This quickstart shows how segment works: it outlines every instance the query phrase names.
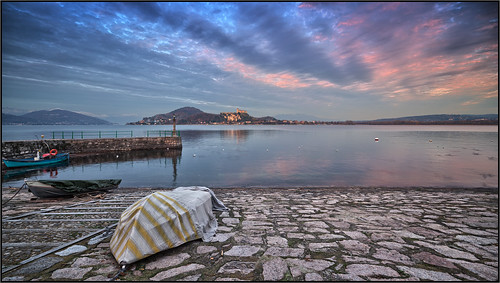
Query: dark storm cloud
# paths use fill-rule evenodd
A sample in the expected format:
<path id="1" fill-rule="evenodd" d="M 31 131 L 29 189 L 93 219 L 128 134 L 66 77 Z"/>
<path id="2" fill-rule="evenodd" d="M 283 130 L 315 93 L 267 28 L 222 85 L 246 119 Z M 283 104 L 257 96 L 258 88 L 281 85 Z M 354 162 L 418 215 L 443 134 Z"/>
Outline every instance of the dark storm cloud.
<path id="1" fill-rule="evenodd" d="M 303 76 L 309 76 L 341 84 L 346 84 L 357 80 L 365 81 L 370 79 L 370 72 L 359 60 L 356 55 L 351 55 L 346 64 L 340 65 L 336 64 L 334 58 L 330 58 L 326 55 L 325 51 L 313 46 L 308 39 L 301 34 L 302 30 L 291 22 L 287 22 L 276 8 L 276 3 L 267 4 L 259 3 L 238 3 L 237 8 L 237 15 L 239 28 L 235 34 L 228 34 L 220 27 L 207 20 L 204 16 L 169 7 L 163 7 L 159 13 L 157 7 L 144 6 L 138 3 L 133 7 L 141 7 L 138 12 L 146 21 L 155 21 L 159 18 L 173 31 L 181 31 L 194 40 L 198 41 L 211 48 L 229 52 L 245 63 L 269 72 L 279 72 L 290 71 Z M 259 51 L 257 45 L 263 40 L 269 43 L 269 54 Z M 129 3 L 123 3 L 128 12 L 137 12 Z M 260 35 L 257 42 L 253 39 L 254 35 Z"/>
<path id="2" fill-rule="evenodd" d="M 335 58 L 331 58 L 326 55 L 324 51 L 312 45 L 310 40 L 303 35 L 304 31 L 301 27 L 285 20 L 278 12 L 279 10 L 274 8 L 277 3 L 265 4 L 247 4 L 239 5 L 239 13 L 242 26 L 250 25 L 255 27 L 247 32 L 247 37 L 251 33 L 260 34 L 268 41 L 272 53 L 266 58 L 269 63 L 265 67 L 272 71 L 276 71 L 291 70 L 299 74 L 306 74 L 318 78 L 339 84 L 347 84 L 358 80 L 363 81 L 369 80 L 370 75 L 369 70 L 364 67 L 354 55 L 350 56 L 347 64 L 340 65 L 335 62 Z M 254 58 L 245 54 L 240 54 L 244 61 L 250 63 L 254 63 Z"/>

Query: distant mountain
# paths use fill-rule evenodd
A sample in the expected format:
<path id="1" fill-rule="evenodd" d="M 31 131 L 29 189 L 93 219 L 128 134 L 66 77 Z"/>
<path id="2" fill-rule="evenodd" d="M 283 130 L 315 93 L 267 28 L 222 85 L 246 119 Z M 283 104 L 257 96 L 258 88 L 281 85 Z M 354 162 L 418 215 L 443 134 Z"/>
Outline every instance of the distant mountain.
<path id="1" fill-rule="evenodd" d="M 23 117 L 15 115 L 2 113 L 2 125 L 22 124 L 31 124 L 35 122 L 35 120 L 28 118 Z"/>
<path id="2" fill-rule="evenodd" d="M 31 112 L 26 114 L 17 116 L 18 115 L 6 114 L 2 113 L 2 125 L 16 124 L 35 125 L 107 125 L 112 123 L 101 119 L 65 110 L 56 109 L 54 110 L 44 110 Z"/>
<path id="3" fill-rule="evenodd" d="M 401 123 L 405 122 L 424 123 L 470 123 L 484 121 L 498 121 L 498 114 L 468 115 L 470 114 L 437 114 L 433 115 L 427 115 L 413 116 L 394 118 L 387 118 L 368 121 L 363 122 L 380 123 Z"/>
<path id="4" fill-rule="evenodd" d="M 272 117 L 264 117 L 258 118 L 250 116 L 246 111 L 226 112 L 218 114 L 207 113 L 193 107 L 184 107 L 168 113 L 159 114 L 149 117 L 144 117 L 141 121 L 126 123 L 129 125 L 162 125 L 173 124 L 173 118 L 175 114 L 176 124 L 237 124 L 246 123 L 253 124 L 276 123 L 278 120 Z"/>

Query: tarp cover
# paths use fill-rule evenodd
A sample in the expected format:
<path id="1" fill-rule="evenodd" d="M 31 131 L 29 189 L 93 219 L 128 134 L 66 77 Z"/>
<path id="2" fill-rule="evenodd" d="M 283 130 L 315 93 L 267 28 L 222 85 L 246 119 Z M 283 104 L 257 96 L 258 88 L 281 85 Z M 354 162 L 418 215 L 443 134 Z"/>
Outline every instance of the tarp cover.
<path id="1" fill-rule="evenodd" d="M 129 264 L 164 250 L 178 246 L 189 241 L 200 239 L 207 242 L 215 235 L 217 227 L 217 221 L 211 209 L 223 210 L 227 209 L 215 196 L 211 190 L 205 187 L 180 187 L 170 191 L 161 191 L 153 193 L 139 200 L 127 208 L 122 214 L 119 222 L 110 242 L 110 248 L 113 255 L 119 264 Z"/>
<path id="2" fill-rule="evenodd" d="M 97 191 L 109 189 L 117 187 L 121 183 L 122 179 L 101 179 L 99 180 L 43 180 L 33 181 L 32 184 L 36 186 L 36 182 L 51 186 L 51 187 L 62 190 L 66 192 L 75 194 L 79 193 L 83 193 L 93 191 Z"/>

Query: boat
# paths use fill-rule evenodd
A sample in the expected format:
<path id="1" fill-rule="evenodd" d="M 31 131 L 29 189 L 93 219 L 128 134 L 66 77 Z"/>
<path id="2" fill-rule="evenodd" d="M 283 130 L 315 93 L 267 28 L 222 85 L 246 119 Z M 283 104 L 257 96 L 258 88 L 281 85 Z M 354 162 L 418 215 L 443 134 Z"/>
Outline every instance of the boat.
<path id="1" fill-rule="evenodd" d="M 110 249 L 117 262 L 121 265 L 128 265 L 159 252 L 179 246 L 185 243 L 199 239 L 205 242 L 210 241 L 215 234 L 218 226 L 216 217 L 211 210 L 223 211 L 228 210 L 209 188 L 196 186 L 192 187 L 180 187 L 173 190 L 155 192 L 140 199 L 130 206 L 121 214 L 119 222 L 110 241 Z"/>
<path id="2" fill-rule="evenodd" d="M 28 190 L 38 197 L 43 198 L 66 197 L 84 193 L 97 192 L 105 192 L 109 190 L 117 188 L 121 181 L 121 179 L 100 179 L 98 180 L 25 180 Z"/>
<path id="3" fill-rule="evenodd" d="M 21 159 L 2 159 L 2 160 L 7 168 L 27 167 L 31 166 L 35 166 L 50 165 L 59 163 L 64 162 L 69 160 L 69 153 L 57 153 L 54 155 L 49 155 L 44 158 L 36 157 Z"/>

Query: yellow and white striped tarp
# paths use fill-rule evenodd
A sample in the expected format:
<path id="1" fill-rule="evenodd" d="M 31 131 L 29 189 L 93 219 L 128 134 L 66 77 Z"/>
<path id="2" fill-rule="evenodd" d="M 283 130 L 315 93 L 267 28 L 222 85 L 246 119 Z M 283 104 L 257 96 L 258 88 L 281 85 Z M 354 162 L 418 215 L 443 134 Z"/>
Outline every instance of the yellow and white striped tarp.
<path id="1" fill-rule="evenodd" d="M 126 209 L 122 214 L 119 222 L 110 242 L 110 248 L 113 255 L 119 264 L 129 264 L 164 250 L 178 246 L 189 241 L 200 239 L 207 241 L 215 234 L 217 227 L 217 221 L 212 211 L 212 199 L 211 192 L 201 190 L 196 187 L 180 188 L 170 191 L 162 191 L 153 193 L 139 200 Z"/>

